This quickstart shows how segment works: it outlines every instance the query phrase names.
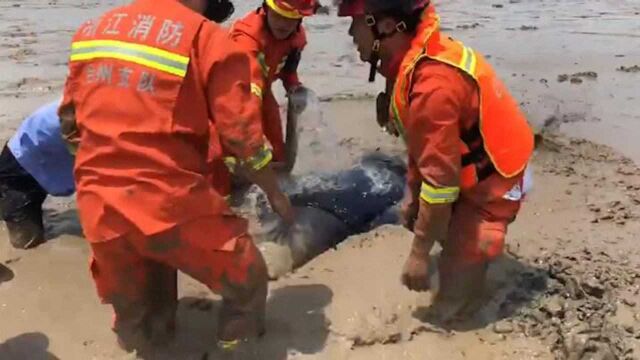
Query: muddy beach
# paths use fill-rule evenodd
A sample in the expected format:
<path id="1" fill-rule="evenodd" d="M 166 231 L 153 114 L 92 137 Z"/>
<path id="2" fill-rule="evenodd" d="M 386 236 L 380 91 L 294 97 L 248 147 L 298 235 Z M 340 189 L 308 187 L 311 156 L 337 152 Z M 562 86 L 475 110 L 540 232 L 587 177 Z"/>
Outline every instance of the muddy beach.
<path id="1" fill-rule="evenodd" d="M 437 1 L 445 28 L 488 56 L 527 113 L 542 139 L 533 161 L 534 186 L 508 236 L 506 255 L 492 266 L 485 306 L 473 319 L 443 327 L 425 315 L 430 296 L 410 292 L 399 285 L 400 271 L 411 240 L 410 234 L 398 226 L 385 226 L 350 238 L 297 271 L 271 283 L 267 335 L 260 341 L 261 359 L 640 359 L 640 252 L 636 244 L 640 228 L 640 146 L 635 139 L 640 132 L 640 71 L 640 5 L 637 1 L 553 0 L 527 1 Z M 135 359 L 119 350 L 107 325 L 112 320 L 109 307 L 99 304 L 87 266 L 88 249 L 78 225 L 73 199 L 48 199 L 46 222 L 49 241 L 35 250 L 20 251 L 10 248 L 4 229 L 0 230 L 0 359 Z M 364 151 L 378 151 L 397 156 L 403 152 L 402 143 L 380 132 L 375 124 L 373 96 L 383 84 L 366 84 L 366 66 L 360 64 L 346 34 L 347 21 L 331 16 L 318 16 L 309 22 L 310 43 L 300 67 L 302 80 L 319 94 L 322 116 L 310 117 L 303 125 L 297 173 L 348 168 Z M 42 104 L 57 97 L 62 86 L 70 36 L 78 23 L 122 1 L 4 0 L 0 2 L 0 100 L 0 137 L 7 140 L 23 117 Z M 183 276 L 180 286 L 179 335 L 177 343 L 159 357 L 170 359 L 211 359 L 219 300 L 194 281 Z M 238 5 L 238 16 L 259 4 L 255 2 Z"/>

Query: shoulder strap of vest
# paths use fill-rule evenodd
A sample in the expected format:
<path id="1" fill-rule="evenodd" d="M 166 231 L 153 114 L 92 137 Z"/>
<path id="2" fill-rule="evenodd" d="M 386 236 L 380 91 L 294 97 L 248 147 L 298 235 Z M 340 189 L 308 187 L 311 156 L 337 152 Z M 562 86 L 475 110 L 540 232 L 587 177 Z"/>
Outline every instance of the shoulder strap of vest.
<path id="1" fill-rule="evenodd" d="M 394 99 L 392 106 L 393 117 L 399 119 L 400 113 L 398 108 L 406 107 L 414 71 L 417 64 L 426 59 L 432 59 L 452 66 L 462 71 L 476 80 L 476 70 L 478 61 L 476 53 L 461 42 L 442 34 L 439 30 L 440 20 L 433 7 L 429 7 L 425 12 L 409 51 L 403 60 L 394 91 Z M 492 175 L 496 170 L 493 164 L 488 159 L 484 146 L 479 121 L 474 126 L 461 134 L 460 137 L 470 151 L 462 156 L 462 167 L 475 166 L 477 180 L 481 181 Z M 401 121 L 398 121 L 401 129 Z"/>
<path id="2" fill-rule="evenodd" d="M 461 42 L 439 32 L 436 32 L 430 39 L 426 51 L 427 57 L 437 60 L 455 67 L 459 69 L 473 78 L 476 79 L 476 73 L 478 61 L 478 57 L 474 50 L 466 46 Z"/>
<path id="3" fill-rule="evenodd" d="M 416 64 L 425 57 L 425 53 L 429 40 L 434 32 L 439 28 L 440 20 L 433 6 L 428 6 L 423 12 L 420 23 L 416 31 L 417 35 L 413 39 L 410 46 L 401 63 L 399 72 L 393 90 L 394 94 L 392 104 L 392 108 L 393 116 L 399 120 L 399 107 L 406 107 L 411 86 L 411 81 Z"/>

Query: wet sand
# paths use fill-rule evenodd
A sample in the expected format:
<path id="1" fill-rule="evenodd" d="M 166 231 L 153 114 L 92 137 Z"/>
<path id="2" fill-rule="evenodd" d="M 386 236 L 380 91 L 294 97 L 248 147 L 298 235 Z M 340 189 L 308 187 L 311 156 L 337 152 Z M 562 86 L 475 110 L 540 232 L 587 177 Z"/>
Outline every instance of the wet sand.
<path id="1" fill-rule="evenodd" d="M 490 55 L 499 72 L 522 103 L 536 129 L 544 130 L 545 140 L 534 159 L 535 185 L 509 235 L 507 255 L 493 266 L 488 304 L 475 319 L 448 330 L 428 322 L 421 315 L 429 295 L 412 293 L 399 286 L 399 274 L 410 243 L 410 234 L 397 227 L 386 227 L 352 238 L 291 275 L 272 283 L 269 304 L 268 335 L 260 342 L 261 359 L 598 359 L 639 357 L 638 272 L 640 261 L 636 240 L 640 229 L 640 173 L 634 163 L 640 162 L 638 86 L 639 72 L 615 70 L 640 64 L 640 4 L 635 1 L 467 1 L 441 1 L 442 24 L 467 43 Z M 0 359 L 116 359 L 131 358 L 117 349 L 108 327 L 111 321 L 110 308 L 99 304 L 87 267 L 87 246 L 80 235 L 72 199 L 48 199 L 47 229 L 52 240 L 32 251 L 11 250 L 4 230 L 0 234 Z M 311 117 L 304 123 L 297 171 L 344 168 L 367 149 L 401 154 L 403 145 L 376 129 L 373 103 L 365 98 L 381 88 L 366 83 L 366 67 L 359 63 L 345 35 L 348 21 L 320 15 L 309 22 L 310 42 L 301 67 L 302 79 L 322 97 L 323 118 Z M 24 116 L 41 104 L 58 96 L 66 70 L 64 65 L 71 31 L 78 23 L 112 5 L 115 1 L 38 1 L 5 0 L 0 5 L 0 83 L 0 137 L 8 138 Z M 166 353 L 165 358 L 196 359 L 211 358 L 218 299 L 186 276 L 182 280 L 178 344 Z M 242 3 L 238 15 L 256 5 Z M 613 146 L 609 148 L 581 138 Z"/>
<path id="2" fill-rule="evenodd" d="M 438 359 L 442 358 L 503 359 L 555 358 L 552 351 L 578 351 L 559 337 L 580 330 L 583 336 L 600 336 L 602 331 L 610 331 L 613 344 L 623 346 L 623 352 L 638 347 L 639 326 L 634 305 L 639 301 L 637 277 L 640 255 L 634 242 L 640 226 L 637 216 L 640 205 L 640 173 L 633 163 L 610 149 L 586 141 L 548 135 L 534 161 L 535 187 L 509 234 L 508 254 L 493 267 L 487 305 L 477 318 L 448 330 L 421 319 L 420 312 L 428 302 L 429 295 L 412 293 L 399 286 L 399 274 L 411 240 L 410 234 L 398 227 L 385 227 L 348 239 L 336 250 L 329 251 L 292 274 L 272 283 L 269 306 L 268 334 L 261 342 L 262 359 Z M 54 238 L 36 250 L 22 251 L 10 249 L 4 232 L 0 244 L 0 261 L 11 271 L 2 270 L 0 289 L 0 341 L 0 353 L 10 359 L 32 358 L 15 355 L 38 348 L 62 359 L 117 359 L 126 356 L 115 348 L 113 336 L 108 329 L 110 309 L 98 303 L 87 268 L 87 246 L 77 233 L 73 210 L 51 213 L 48 222 Z M 218 299 L 187 277 L 181 279 L 181 310 L 179 314 L 179 342 L 166 354 L 167 358 L 199 358 L 211 351 Z M 366 102 L 345 101 L 325 103 L 326 114 L 372 105 Z M 351 126 L 360 127 L 365 135 L 370 118 L 351 116 Z M 378 146 L 371 139 L 361 149 Z M 603 303 L 616 305 L 615 310 L 602 307 Z"/>

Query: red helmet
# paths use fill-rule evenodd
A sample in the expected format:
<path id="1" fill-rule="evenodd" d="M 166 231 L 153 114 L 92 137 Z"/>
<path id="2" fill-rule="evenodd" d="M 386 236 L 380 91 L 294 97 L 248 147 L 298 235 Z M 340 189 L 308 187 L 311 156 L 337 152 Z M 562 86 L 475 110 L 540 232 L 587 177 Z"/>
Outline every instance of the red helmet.
<path id="1" fill-rule="evenodd" d="M 401 10 L 408 14 L 418 9 L 425 8 L 430 2 L 430 0 L 338 0 L 338 16 L 344 17 L 349 16 L 356 16 L 370 14 L 392 10 Z"/>
<path id="2" fill-rule="evenodd" d="M 365 10 L 365 0 L 343 0 L 338 2 L 338 16 L 341 17 L 357 16 L 361 15 L 365 15 L 366 11 Z"/>
<path id="3" fill-rule="evenodd" d="M 266 5 L 281 16 L 292 19 L 301 19 L 306 16 L 311 16 L 315 14 L 320 5 L 317 0 L 265 0 Z"/>

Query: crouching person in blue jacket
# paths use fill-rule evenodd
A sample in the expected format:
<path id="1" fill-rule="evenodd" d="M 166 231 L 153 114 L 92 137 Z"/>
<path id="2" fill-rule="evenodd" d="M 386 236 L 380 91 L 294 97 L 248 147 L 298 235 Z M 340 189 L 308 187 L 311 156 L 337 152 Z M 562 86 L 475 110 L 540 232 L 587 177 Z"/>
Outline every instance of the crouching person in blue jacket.
<path id="1" fill-rule="evenodd" d="M 0 214 L 7 227 L 10 241 L 14 247 L 23 249 L 32 248 L 44 242 L 44 233 L 42 204 L 47 196 L 71 196 L 75 191 L 73 176 L 73 167 L 74 157 L 69 151 L 62 138 L 59 118 L 57 114 L 59 100 L 42 107 L 25 119 L 17 131 L 9 140 L 0 154 Z"/>

